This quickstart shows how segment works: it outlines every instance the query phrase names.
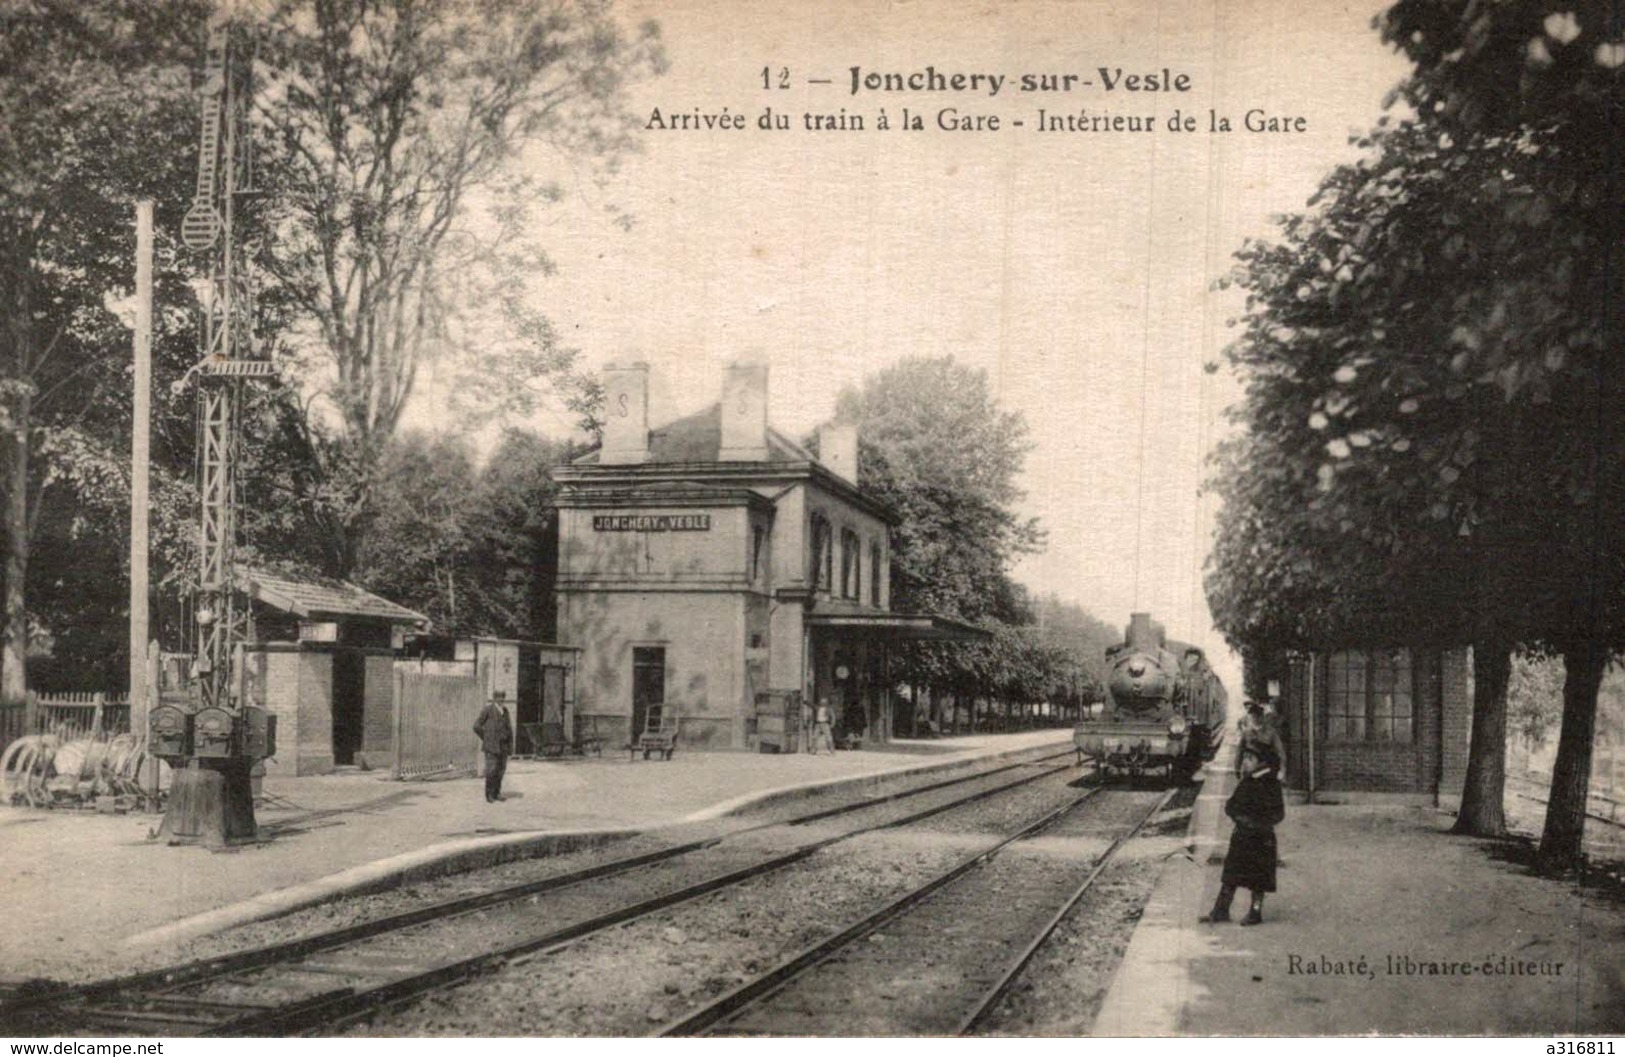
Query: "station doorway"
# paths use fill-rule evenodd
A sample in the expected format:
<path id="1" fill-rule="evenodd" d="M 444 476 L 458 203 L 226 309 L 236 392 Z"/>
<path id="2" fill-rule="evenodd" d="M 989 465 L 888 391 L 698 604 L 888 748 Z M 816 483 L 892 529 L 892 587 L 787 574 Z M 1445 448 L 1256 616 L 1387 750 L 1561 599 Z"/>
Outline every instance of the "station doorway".
<path id="1" fill-rule="evenodd" d="M 354 765 L 363 745 L 365 700 L 365 655 L 361 650 L 340 648 L 333 652 L 332 687 L 332 700 L 331 704 L 333 760 L 336 766 Z"/>
<path id="2" fill-rule="evenodd" d="M 643 732 L 650 705 L 663 705 L 665 694 L 665 647 L 633 647 L 632 711 L 630 738 L 633 742 Z"/>

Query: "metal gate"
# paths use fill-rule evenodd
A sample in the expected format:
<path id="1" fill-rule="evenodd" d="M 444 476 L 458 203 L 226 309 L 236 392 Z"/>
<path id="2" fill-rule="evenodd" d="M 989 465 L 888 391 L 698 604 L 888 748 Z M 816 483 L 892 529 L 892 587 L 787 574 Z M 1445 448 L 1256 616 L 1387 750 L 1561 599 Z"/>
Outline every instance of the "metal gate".
<path id="1" fill-rule="evenodd" d="M 395 666 L 395 761 L 392 776 L 398 779 L 438 778 L 477 774 L 482 747 L 472 728 L 483 706 L 480 681 L 467 665 L 456 665 L 457 671 L 437 671 L 428 665 L 402 661 Z"/>

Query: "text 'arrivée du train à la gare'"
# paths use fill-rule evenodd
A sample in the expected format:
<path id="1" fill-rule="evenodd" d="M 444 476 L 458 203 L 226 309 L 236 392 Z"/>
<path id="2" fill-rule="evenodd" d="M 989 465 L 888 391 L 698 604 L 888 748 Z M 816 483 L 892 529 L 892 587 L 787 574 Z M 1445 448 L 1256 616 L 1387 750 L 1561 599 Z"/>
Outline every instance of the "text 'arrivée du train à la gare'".
<path id="1" fill-rule="evenodd" d="M 1043 133 L 1066 132 L 1101 133 L 1195 132 L 1306 133 L 1308 118 L 1252 106 L 1235 115 L 1208 109 L 1203 113 L 1179 108 L 1169 114 L 1123 113 L 1087 108 L 1057 113 L 1051 105 L 1018 116 L 959 105 L 917 108 L 911 104 L 895 114 L 883 107 L 873 112 L 852 111 L 843 106 L 790 113 L 770 105 L 755 113 L 730 108 L 652 108 L 644 128 L 653 131 L 791 131 L 826 132 L 905 131 L 992 132 L 1021 129 Z M 934 66 L 908 72 L 880 72 L 853 65 L 839 82 L 846 96 L 873 99 L 895 98 L 894 93 L 966 95 L 989 100 L 1089 92 L 1131 98 L 1191 92 L 1193 76 L 1167 67 L 1137 71 L 1118 66 L 1098 66 L 1093 73 L 1024 73 L 1020 74 L 945 72 Z M 760 87 L 765 91 L 786 90 L 799 83 L 815 90 L 838 85 L 832 77 L 794 77 L 788 67 L 761 68 Z"/>

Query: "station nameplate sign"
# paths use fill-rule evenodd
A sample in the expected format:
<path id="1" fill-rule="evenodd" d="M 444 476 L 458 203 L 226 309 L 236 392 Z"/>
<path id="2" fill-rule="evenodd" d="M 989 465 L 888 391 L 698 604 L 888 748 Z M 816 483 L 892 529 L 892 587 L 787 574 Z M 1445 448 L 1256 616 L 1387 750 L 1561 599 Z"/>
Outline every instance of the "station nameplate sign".
<path id="1" fill-rule="evenodd" d="M 648 532 L 711 531 L 711 514 L 655 514 L 651 515 L 593 515 L 593 530 L 599 532 Z"/>

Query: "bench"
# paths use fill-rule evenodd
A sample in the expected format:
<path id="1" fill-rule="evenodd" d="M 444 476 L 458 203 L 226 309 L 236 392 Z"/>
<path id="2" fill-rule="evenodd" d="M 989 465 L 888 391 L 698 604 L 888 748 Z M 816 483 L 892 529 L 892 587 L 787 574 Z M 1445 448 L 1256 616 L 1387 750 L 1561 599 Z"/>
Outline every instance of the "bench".
<path id="1" fill-rule="evenodd" d="M 670 711 L 659 705 L 651 705 L 648 710 L 643 731 L 635 740 L 627 745 L 630 756 L 634 760 L 638 751 L 642 751 L 644 759 L 648 760 L 652 754 L 658 754 L 667 760 L 671 759 L 675 751 L 680 717 L 674 711 Z"/>
<path id="2" fill-rule="evenodd" d="M 523 723 L 522 728 L 527 737 L 531 755 L 542 758 L 562 757 L 568 754 L 583 756 L 590 752 L 594 755 L 602 755 L 602 739 L 597 730 L 595 717 L 577 717 L 573 738 L 565 738 L 563 722 Z"/>

